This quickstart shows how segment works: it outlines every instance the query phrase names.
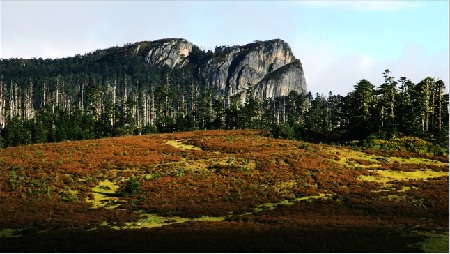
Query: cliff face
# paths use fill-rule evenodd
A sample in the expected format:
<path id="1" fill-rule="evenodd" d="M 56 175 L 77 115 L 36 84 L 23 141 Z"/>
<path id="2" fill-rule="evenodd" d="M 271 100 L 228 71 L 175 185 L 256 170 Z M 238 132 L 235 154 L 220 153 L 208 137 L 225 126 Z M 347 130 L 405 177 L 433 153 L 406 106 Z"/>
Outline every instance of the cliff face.
<path id="1" fill-rule="evenodd" d="M 297 91 L 299 93 L 306 93 L 307 89 L 302 67 L 300 60 L 295 58 L 288 44 L 279 39 L 267 41 L 259 41 L 242 46 L 222 47 L 217 47 L 211 58 L 204 62 L 199 64 L 198 72 L 206 82 L 208 87 L 218 92 L 227 97 L 238 96 L 244 101 L 248 90 L 253 91 L 254 95 L 261 99 L 271 98 L 288 95 L 291 90 Z M 144 57 L 146 62 L 151 65 L 165 65 L 172 68 L 177 67 L 185 67 L 189 62 L 189 56 L 192 52 L 193 48 L 193 44 L 183 39 L 167 39 L 158 41 L 138 43 L 134 52 Z M 140 52 L 143 48 L 147 48 L 146 52 Z"/>
<path id="2" fill-rule="evenodd" d="M 282 67 L 267 75 L 264 79 L 257 83 L 254 90 L 257 97 L 263 99 L 272 98 L 280 96 L 284 96 L 288 95 L 290 91 L 295 91 L 301 94 L 307 94 L 306 82 L 304 77 L 303 70 L 302 66 L 299 60 L 296 60 Z"/>
<path id="3" fill-rule="evenodd" d="M 187 62 L 188 57 L 192 50 L 193 44 L 183 39 L 168 39 L 166 40 L 155 41 L 146 54 L 145 60 L 148 64 L 153 65 L 166 65 L 172 68 L 177 67 L 183 67 Z M 142 45 L 138 45 L 136 49 L 136 53 L 138 53 Z"/>
<path id="4" fill-rule="evenodd" d="M 291 89 L 303 94 L 306 90 L 306 84 L 300 62 L 296 60 L 289 46 L 283 41 L 278 39 L 269 41 L 259 42 L 252 43 L 244 46 L 238 46 L 220 49 L 216 51 L 213 59 L 209 60 L 206 66 L 202 71 L 202 75 L 210 84 L 213 88 L 223 91 L 229 96 L 241 95 L 242 100 L 244 100 L 247 89 L 252 89 L 257 97 L 262 99 L 283 96 L 287 95 Z M 282 72 L 275 75 L 281 68 L 285 68 Z M 292 66 L 293 62 L 299 62 Z"/>

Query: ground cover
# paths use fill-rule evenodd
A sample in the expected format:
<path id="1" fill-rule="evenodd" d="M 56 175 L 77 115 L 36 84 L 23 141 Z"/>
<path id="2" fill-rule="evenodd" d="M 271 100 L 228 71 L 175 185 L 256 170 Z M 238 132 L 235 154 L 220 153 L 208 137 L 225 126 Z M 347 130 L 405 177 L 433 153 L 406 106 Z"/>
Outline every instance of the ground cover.
<path id="1" fill-rule="evenodd" d="M 210 230 L 217 235 L 217 240 L 245 234 L 251 243 L 235 248 L 242 250 L 258 250 L 258 246 L 269 250 L 320 251 L 421 251 L 448 246 L 448 157 L 406 152 L 362 150 L 270 138 L 267 132 L 248 130 L 230 131 L 199 131 L 180 133 L 149 135 L 35 145 L 0 150 L 0 250 L 22 250 L 14 244 L 16 236 L 36 247 L 41 246 L 36 242 L 46 238 L 67 236 L 74 234 L 106 234 L 124 241 L 133 241 L 122 237 L 149 231 L 151 236 L 161 240 L 155 233 L 163 229 L 175 235 L 197 232 L 191 235 L 199 237 Z M 319 248 L 296 238 L 293 233 L 316 235 L 318 245 L 324 236 L 329 237 L 333 234 L 360 236 L 361 241 L 343 243 L 328 242 L 326 246 Z M 277 239 L 284 239 L 288 245 L 275 248 L 260 243 L 254 236 L 263 231 Z M 375 242 L 384 240 L 384 233 L 398 240 L 384 248 Z M 192 249 L 214 251 L 218 245 L 196 246 L 194 239 Z M 368 245 L 371 232 L 373 243 Z M 116 231 L 132 232 L 123 234 Z"/>

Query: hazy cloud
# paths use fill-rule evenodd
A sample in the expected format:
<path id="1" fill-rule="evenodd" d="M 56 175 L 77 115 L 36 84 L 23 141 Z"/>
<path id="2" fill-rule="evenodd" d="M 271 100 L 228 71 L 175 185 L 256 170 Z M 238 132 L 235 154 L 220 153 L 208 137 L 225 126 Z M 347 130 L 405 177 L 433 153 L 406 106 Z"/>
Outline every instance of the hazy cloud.
<path id="1" fill-rule="evenodd" d="M 379 63 L 376 65 L 385 64 L 385 69 L 389 68 L 394 76 L 399 79 L 400 77 L 404 76 L 410 79 L 416 84 L 425 78 L 430 77 L 443 80 L 446 85 L 446 89 L 448 92 L 449 84 L 449 49 L 432 52 L 427 51 L 423 46 L 416 44 L 408 44 L 398 59 L 391 59 L 387 61 Z"/>
<path id="2" fill-rule="evenodd" d="M 423 6 L 423 3 L 415 1 L 392 1 L 394 0 L 386 1 L 378 1 L 374 0 L 368 1 L 328 1 L 317 0 L 313 1 L 299 1 L 300 4 L 302 4 L 314 7 L 338 8 L 354 10 L 363 11 L 397 11 L 403 9 L 414 7 L 419 7 Z"/>

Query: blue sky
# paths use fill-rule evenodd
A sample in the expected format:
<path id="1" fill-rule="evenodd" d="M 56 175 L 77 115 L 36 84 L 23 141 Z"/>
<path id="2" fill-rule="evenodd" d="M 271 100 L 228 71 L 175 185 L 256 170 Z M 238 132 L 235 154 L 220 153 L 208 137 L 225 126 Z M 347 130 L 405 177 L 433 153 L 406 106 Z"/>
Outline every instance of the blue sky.
<path id="1" fill-rule="evenodd" d="M 285 40 L 291 47 L 295 56 L 302 61 L 309 91 L 326 95 L 331 91 L 336 94 L 346 95 L 360 79 L 366 78 L 378 87 L 383 81 L 382 72 L 389 68 L 392 75 L 398 79 L 403 75 L 417 83 L 427 76 L 442 78 L 448 87 L 449 77 L 449 1 L 253 1 L 47 1 L 23 1 L 1 0 L 1 58 L 29 58 L 33 57 L 54 58 L 71 56 L 113 46 L 145 40 L 153 40 L 170 37 L 184 38 L 205 49 L 212 49 L 216 46 L 245 44 L 258 40 L 278 38 Z"/>

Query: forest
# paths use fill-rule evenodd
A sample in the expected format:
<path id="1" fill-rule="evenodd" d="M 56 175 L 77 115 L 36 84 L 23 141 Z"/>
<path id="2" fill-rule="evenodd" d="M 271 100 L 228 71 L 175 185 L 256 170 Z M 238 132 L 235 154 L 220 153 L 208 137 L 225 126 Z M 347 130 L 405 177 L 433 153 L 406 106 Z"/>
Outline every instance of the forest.
<path id="1" fill-rule="evenodd" d="M 189 58 L 189 63 L 181 68 L 170 68 L 166 66 L 148 66 L 137 57 L 126 53 L 126 46 L 111 48 L 69 58 L 57 59 L 0 59 L 0 121 L 1 133 L 0 146 L 6 147 L 38 143 L 93 139 L 107 137 L 199 130 L 238 129 L 255 129 L 270 130 L 274 137 L 326 143 L 343 143 L 358 140 L 365 144 L 376 138 L 388 139 L 393 137 L 412 136 L 419 137 L 440 145 L 442 154 L 448 153 L 448 111 L 449 95 L 445 93 L 445 83 L 441 80 L 428 77 L 416 84 L 406 77 L 394 78 L 389 69 L 383 71 L 384 82 L 376 86 L 366 79 L 361 79 L 347 95 L 335 95 L 330 91 L 328 95 L 299 94 L 293 90 L 288 96 L 265 99 L 254 97 L 249 89 L 244 104 L 235 96 L 228 96 L 222 91 L 214 91 L 205 79 L 197 75 L 199 67 L 214 55 L 211 51 L 205 52 L 194 46 Z M 215 54 L 221 54 L 219 49 Z"/>

